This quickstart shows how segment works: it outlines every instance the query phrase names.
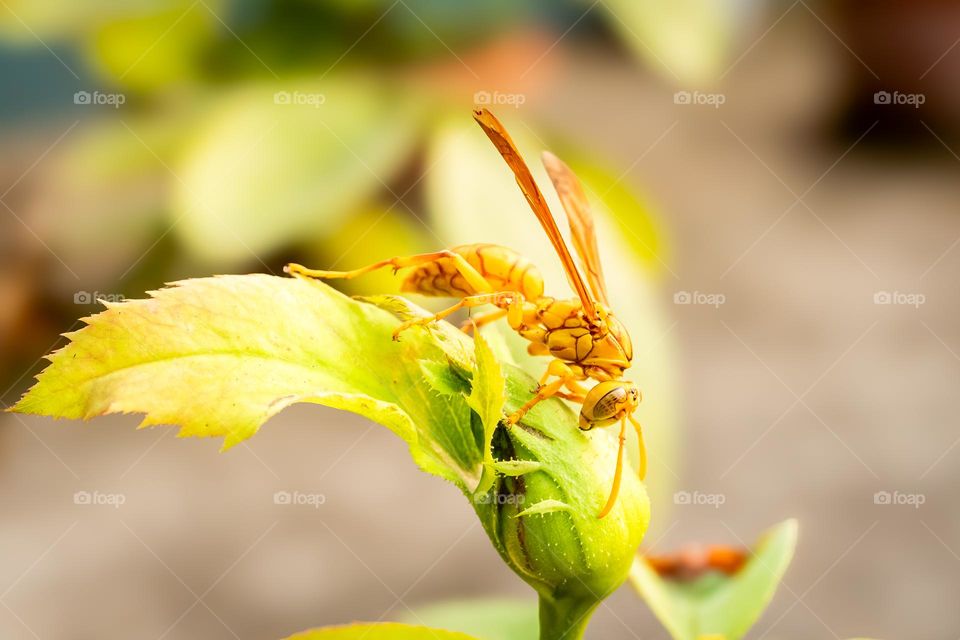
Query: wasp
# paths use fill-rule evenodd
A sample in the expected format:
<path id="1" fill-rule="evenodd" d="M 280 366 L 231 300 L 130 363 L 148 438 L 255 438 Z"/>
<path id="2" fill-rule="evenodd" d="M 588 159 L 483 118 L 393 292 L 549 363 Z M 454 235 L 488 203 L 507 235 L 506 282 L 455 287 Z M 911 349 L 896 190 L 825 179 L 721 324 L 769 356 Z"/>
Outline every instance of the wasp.
<path id="1" fill-rule="evenodd" d="M 470 244 L 418 255 L 389 258 L 352 271 L 313 270 L 291 263 L 284 270 L 293 275 L 310 279 L 349 279 L 386 267 L 405 272 L 401 290 L 428 296 L 460 298 L 457 303 L 433 315 L 400 323 L 393 335 L 394 339 L 415 325 L 425 325 L 444 319 L 457 311 L 491 304 L 496 309 L 479 316 L 463 329 L 469 330 L 505 317 L 511 328 L 528 341 L 529 354 L 552 357 L 533 396 L 505 419 L 508 425 L 519 423 L 528 411 L 544 400 L 555 396 L 580 404 L 579 428 L 585 431 L 620 423 L 619 444 L 615 472 L 610 494 L 597 517 L 604 518 L 615 504 L 621 482 L 627 421 L 636 429 L 640 450 L 638 471 L 641 479 L 645 476 L 646 454 L 641 426 L 633 415 L 642 399 L 639 388 L 622 377 L 631 364 L 633 350 L 628 332 L 610 309 L 599 253 L 591 208 L 580 181 L 563 161 L 547 151 L 542 159 L 567 216 L 573 243 L 583 270 L 582 275 L 537 184 L 506 129 L 487 109 L 476 109 L 473 116 L 512 171 L 522 193 L 558 255 L 576 297 L 567 300 L 544 296 L 544 280 L 535 264 L 507 247 L 490 244 Z M 591 389 L 583 385 L 587 380 L 597 382 Z"/>

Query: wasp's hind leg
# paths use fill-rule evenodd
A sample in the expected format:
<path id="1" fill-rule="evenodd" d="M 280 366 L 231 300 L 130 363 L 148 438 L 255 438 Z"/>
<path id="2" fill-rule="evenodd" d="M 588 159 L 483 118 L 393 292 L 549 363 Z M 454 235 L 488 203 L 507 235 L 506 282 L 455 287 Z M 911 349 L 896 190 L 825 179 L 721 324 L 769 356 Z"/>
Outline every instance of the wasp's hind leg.
<path id="1" fill-rule="evenodd" d="M 320 270 L 310 269 L 295 263 L 290 263 L 283 268 L 285 272 L 298 277 L 313 279 L 351 279 L 385 267 L 392 267 L 395 272 L 401 269 L 448 259 L 476 293 L 486 293 L 491 291 L 490 285 L 479 271 L 474 268 L 462 255 L 448 249 L 440 251 L 409 256 L 401 256 L 379 261 L 361 268 L 345 271 Z"/>

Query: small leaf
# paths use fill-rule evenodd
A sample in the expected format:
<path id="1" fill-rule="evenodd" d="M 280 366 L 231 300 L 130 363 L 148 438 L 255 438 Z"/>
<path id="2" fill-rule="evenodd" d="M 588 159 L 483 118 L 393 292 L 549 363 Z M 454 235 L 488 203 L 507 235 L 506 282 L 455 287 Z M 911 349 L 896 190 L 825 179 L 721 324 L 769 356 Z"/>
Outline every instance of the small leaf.
<path id="1" fill-rule="evenodd" d="M 572 507 L 568 503 L 553 499 L 542 500 L 531 506 L 519 512 L 515 517 L 519 517 L 535 515 L 543 515 L 556 512 L 565 511 L 572 511 Z"/>
<path id="2" fill-rule="evenodd" d="M 742 638 L 763 612 L 771 599 L 792 558 L 797 538 L 797 521 L 787 520 L 770 529 L 761 536 L 743 567 L 731 577 L 710 573 L 688 583 L 678 583 L 663 579 L 641 557 L 635 561 L 630 577 L 632 584 L 675 640 L 697 640 L 705 635 L 714 634 L 732 640 Z"/>
<path id="3" fill-rule="evenodd" d="M 425 624 L 434 627 L 467 633 L 481 640 L 537 640 L 539 627 L 538 610 L 535 600 L 524 601 L 513 598 L 477 598 L 436 603 L 416 609 L 402 618 L 409 623 Z"/>
<path id="4" fill-rule="evenodd" d="M 540 462 L 532 460 L 509 460 L 507 461 L 496 461 L 493 466 L 495 470 L 504 475 L 515 477 L 519 476 L 539 470 L 542 465 Z"/>
<path id="5" fill-rule="evenodd" d="M 491 447 L 493 436 L 502 417 L 505 398 L 505 381 L 499 364 L 485 338 L 478 332 L 474 339 L 475 353 L 475 367 L 472 378 L 471 392 L 466 398 L 467 404 L 479 417 L 483 426 L 483 455 L 484 471 L 475 493 L 485 494 L 493 484 L 494 477 L 493 468 L 494 460 Z"/>
<path id="6" fill-rule="evenodd" d="M 480 640 L 472 636 L 454 631 L 397 623 L 355 623 L 350 625 L 314 629 L 298 633 L 284 640 Z"/>
<path id="7" fill-rule="evenodd" d="M 426 360 L 422 360 L 420 364 L 424 377 L 433 390 L 443 395 L 450 395 L 469 394 L 471 389 L 469 381 L 456 374 L 450 364 Z"/>

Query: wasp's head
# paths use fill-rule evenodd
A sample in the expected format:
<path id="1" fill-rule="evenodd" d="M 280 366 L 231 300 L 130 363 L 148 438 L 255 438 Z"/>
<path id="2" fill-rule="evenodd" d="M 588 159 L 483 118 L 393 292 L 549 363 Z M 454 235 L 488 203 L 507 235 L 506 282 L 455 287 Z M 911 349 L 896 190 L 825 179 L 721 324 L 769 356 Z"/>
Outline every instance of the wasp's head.
<path id="1" fill-rule="evenodd" d="M 583 403 L 579 419 L 580 429 L 585 430 L 609 425 L 634 412 L 643 398 L 638 388 L 633 382 L 621 380 L 612 380 L 598 383 L 587 394 Z"/>

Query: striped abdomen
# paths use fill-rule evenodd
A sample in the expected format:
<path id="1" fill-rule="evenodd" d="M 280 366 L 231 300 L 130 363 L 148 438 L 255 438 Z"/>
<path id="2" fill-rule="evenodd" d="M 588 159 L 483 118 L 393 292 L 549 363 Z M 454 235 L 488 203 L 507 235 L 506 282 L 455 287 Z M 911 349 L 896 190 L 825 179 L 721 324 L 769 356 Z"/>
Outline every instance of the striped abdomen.
<path id="1" fill-rule="evenodd" d="M 543 296 L 544 284 L 540 272 L 530 261 L 512 250 L 498 245 L 488 244 L 471 244 L 453 247 L 450 251 L 460 255 L 486 280 L 492 291 L 517 291 L 530 301 Z M 483 293 L 475 290 L 459 272 L 452 258 L 442 258 L 413 268 L 406 277 L 402 287 L 403 291 L 438 297 L 461 297 Z"/>

